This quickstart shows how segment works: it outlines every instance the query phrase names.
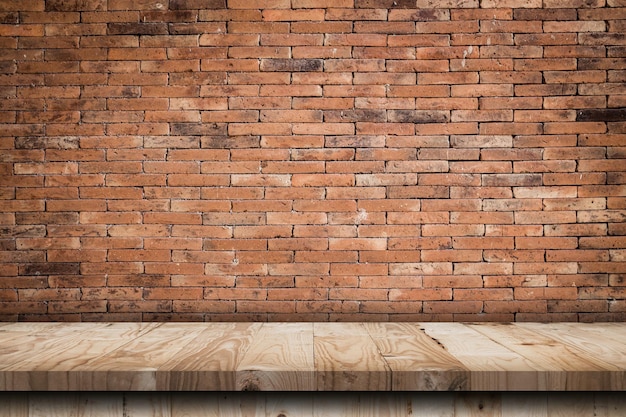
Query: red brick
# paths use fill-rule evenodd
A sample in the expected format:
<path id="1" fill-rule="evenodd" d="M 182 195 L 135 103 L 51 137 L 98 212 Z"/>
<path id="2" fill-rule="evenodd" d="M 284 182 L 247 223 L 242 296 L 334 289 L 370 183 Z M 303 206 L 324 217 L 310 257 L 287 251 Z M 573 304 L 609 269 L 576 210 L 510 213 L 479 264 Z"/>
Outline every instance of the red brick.
<path id="1" fill-rule="evenodd" d="M 3 51 L 0 115 L 6 135 L 0 138 L 0 221 L 11 239 L 0 240 L 5 289 L 46 287 L 83 288 L 88 299 L 112 298 L 107 306 L 74 303 L 79 300 L 43 292 L 56 300 L 51 313 L 38 305 L 22 305 L 23 318 L 196 320 L 208 319 L 417 320 L 615 320 L 622 309 L 608 285 L 620 286 L 623 267 L 624 158 L 621 113 L 624 79 L 622 9 L 579 0 L 460 2 L 361 0 L 327 4 L 318 0 L 258 0 L 227 5 L 221 0 L 200 4 L 199 0 L 171 0 L 167 11 L 151 0 L 128 6 L 115 0 L 100 11 L 84 10 L 85 2 L 12 4 L 0 17 L 10 26 L 22 21 L 24 28 L 6 27 L 0 46 Z M 17 273 L 35 273 L 24 265 L 44 265 L 47 256 L 58 264 L 72 257 L 81 265 L 45 281 L 33 275 L 16 282 Z M 121 306 L 125 298 L 138 299 L 142 286 L 163 288 L 164 299 Z M 214 288 L 189 301 L 185 293 L 169 292 L 169 283 L 190 289 Z M 377 291 L 332 292 L 332 303 L 325 296 L 331 287 L 358 288 Z M 310 288 L 299 302 L 292 301 L 296 283 Z M 484 286 L 495 291 L 463 291 Z M 488 300 L 495 294 L 510 300 Z M 210 319 L 201 308 L 216 312 Z"/>
<path id="2" fill-rule="evenodd" d="M 348 33 L 352 31 L 352 23 L 348 21 L 343 22 L 339 21 L 337 22 L 292 22 L 290 25 L 291 29 L 291 33 L 324 33 L 322 34 L 331 33 Z"/>
<path id="3" fill-rule="evenodd" d="M 514 39 L 516 45 L 524 46 L 533 45 L 541 46 L 542 45 L 549 45 L 556 46 L 556 48 L 551 48 L 552 54 L 550 55 L 557 57 L 559 56 L 559 52 L 563 52 L 569 56 L 573 50 L 562 46 L 563 45 L 577 45 L 577 33 L 534 33 L 532 34 L 515 34 Z M 591 51 L 587 50 L 586 53 L 594 53 Z"/>
<path id="4" fill-rule="evenodd" d="M 462 313 L 479 313 L 483 312 L 483 301 L 424 301 L 424 313 L 435 313 L 439 314 L 444 313 L 453 313 L 457 314 Z"/>
<path id="5" fill-rule="evenodd" d="M 603 21 L 570 21 L 568 22 L 544 22 L 544 31 L 548 33 L 553 32 L 606 32 L 606 23 Z"/>
<path id="6" fill-rule="evenodd" d="M 262 10 L 262 19 L 265 21 L 321 21 L 325 19 L 325 14 L 329 14 L 329 11 L 325 11 L 324 9 L 307 9 L 285 10 L 274 9 L 270 10 Z"/>
<path id="7" fill-rule="evenodd" d="M 477 72 L 457 72 L 455 73 L 443 73 L 435 74 L 427 73 L 419 74 L 418 79 L 418 84 L 473 84 L 478 82 L 479 76 Z"/>
<path id="8" fill-rule="evenodd" d="M 429 300 L 452 300 L 452 289 L 392 289 L 389 294 L 390 301 L 401 301 L 420 300 L 424 301 Z"/>
<path id="9" fill-rule="evenodd" d="M 418 22 L 441 21 L 450 20 L 450 11 L 445 9 L 415 9 L 410 7 L 406 9 L 398 9 L 390 10 L 388 16 L 388 20 L 393 21 L 413 21 Z"/>
<path id="10" fill-rule="evenodd" d="M 470 34 L 464 33 L 453 33 L 451 36 L 450 42 L 452 46 L 463 45 L 470 46 L 462 50 L 466 57 L 467 58 L 479 58 L 479 48 L 473 46 L 480 45 L 514 45 L 514 38 L 512 33 L 474 33 Z"/>
<path id="11" fill-rule="evenodd" d="M 591 46 L 546 46 L 544 49 L 544 57 L 568 57 L 587 58 L 604 57 L 605 51 L 605 47 Z"/>
<path id="12" fill-rule="evenodd" d="M 527 301 L 523 300 L 517 301 L 486 301 L 484 307 L 484 312 L 488 313 L 493 312 L 506 313 L 504 312 L 517 313 L 544 313 L 548 311 L 547 302 L 543 300 L 531 300 Z"/>

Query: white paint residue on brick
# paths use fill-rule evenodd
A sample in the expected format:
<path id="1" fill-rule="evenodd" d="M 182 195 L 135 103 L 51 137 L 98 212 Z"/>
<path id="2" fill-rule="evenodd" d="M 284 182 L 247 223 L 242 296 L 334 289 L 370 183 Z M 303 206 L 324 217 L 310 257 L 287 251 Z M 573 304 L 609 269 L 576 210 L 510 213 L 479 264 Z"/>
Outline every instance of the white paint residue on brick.
<path id="1" fill-rule="evenodd" d="M 368 213 L 363 209 L 359 209 L 357 217 L 355 219 L 355 224 L 360 224 L 368 218 Z"/>
<path id="2" fill-rule="evenodd" d="M 464 69 L 466 65 L 466 57 L 472 53 L 473 51 L 473 46 L 470 45 L 467 49 L 463 51 L 463 57 L 461 63 L 461 65 Z"/>

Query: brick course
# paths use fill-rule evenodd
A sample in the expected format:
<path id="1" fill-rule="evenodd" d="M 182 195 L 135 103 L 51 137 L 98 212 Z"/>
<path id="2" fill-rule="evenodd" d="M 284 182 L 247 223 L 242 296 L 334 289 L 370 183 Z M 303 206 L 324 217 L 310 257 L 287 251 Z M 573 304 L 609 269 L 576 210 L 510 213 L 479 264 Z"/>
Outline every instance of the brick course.
<path id="1" fill-rule="evenodd" d="M 619 321 L 626 320 L 626 37 L 626 5 L 620 0 L 189 0 L 149 1 L 115 0 L 30 0 L 0 2 L 0 321 L 248 320 Z"/>

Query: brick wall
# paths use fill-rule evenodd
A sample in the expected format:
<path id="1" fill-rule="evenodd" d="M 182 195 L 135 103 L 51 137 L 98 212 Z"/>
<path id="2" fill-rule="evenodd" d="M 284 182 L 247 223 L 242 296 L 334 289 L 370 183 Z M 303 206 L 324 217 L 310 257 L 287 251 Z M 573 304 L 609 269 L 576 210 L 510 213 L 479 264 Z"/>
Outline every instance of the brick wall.
<path id="1" fill-rule="evenodd" d="M 537 320 L 608 321 L 626 318 L 626 1 L 615 0 L 0 0 L 0 320 L 19 320 Z"/>

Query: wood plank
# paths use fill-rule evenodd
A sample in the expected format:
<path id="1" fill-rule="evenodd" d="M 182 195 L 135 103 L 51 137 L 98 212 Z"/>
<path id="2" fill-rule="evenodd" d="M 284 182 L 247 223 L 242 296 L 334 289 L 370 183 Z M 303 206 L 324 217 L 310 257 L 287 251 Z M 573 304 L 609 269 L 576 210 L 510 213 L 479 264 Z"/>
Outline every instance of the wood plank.
<path id="1" fill-rule="evenodd" d="M 340 393 L 334 392 L 325 392 L 321 393 L 318 393 L 314 399 L 313 408 L 313 417 L 335 417 L 339 416 L 346 417 L 359 417 L 360 394 L 351 392 L 344 392 Z"/>
<path id="2" fill-rule="evenodd" d="M 74 324 L 61 330 L 57 330 L 51 339 L 55 345 L 55 351 L 46 351 L 48 355 L 31 356 L 6 368 L 8 370 L 20 370 L 24 369 L 35 370 L 67 371 L 84 364 L 104 354 L 111 352 L 154 328 L 159 325 L 144 323 L 120 323 L 115 325 L 111 324 L 99 327 L 78 326 Z"/>
<path id="3" fill-rule="evenodd" d="M 47 332 L 57 328 L 63 327 L 67 327 L 69 323 L 43 322 L 21 322 L 17 323 L 2 323 L 2 326 L 0 328 L 0 338 L 4 340 L 7 335 L 12 334 L 21 334 L 28 333 L 33 334 L 41 332 Z"/>
<path id="4" fill-rule="evenodd" d="M 11 344 L 13 352 L 2 351 L 3 376 L 0 380 L 0 388 L 8 390 L 86 390 L 90 389 L 79 371 L 102 356 L 130 342 L 156 325 L 137 323 L 104 324 L 96 326 L 90 326 L 86 323 L 77 323 L 53 329 L 55 334 L 32 338 L 27 338 L 29 342 L 26 349 L 23 345 L 14 345 L 25 338 L 13 340 Z M 13 362 L 8 367 L 4 361 Z M 30 354 L 21 355 L 25 352 Z"/>
<path id="5" fill-rule="evenodd" d="M 539 387 L 546 390 L 565 391 L 606 390 L 619 389 L 612 386 L 611 372 L 619 372 L 620 368 L 590 355 L 575 347 L 564 344 L 544 335 L 520 327 L 499 323 L 476 323 L 468 326 L 475 330 L 532 361 L 539 366 L 546 376 L 546 387 Z"/>
<path id="6" fill-rule="evenodd" d="M 366 391 L 376 390 L 383 391 L 391 390 L 390 368 L 362 323 L 314 323 L 313 329 L 315 337 L 315 369 L 317 373 L 317 389 L 322 391 L 329 390 L 343 391 L 347 390 Z"/>
<path id="7" fill-rule="evenodd" d="M 87 389 L 107 391 L 115 390 L 126 391 L 152 391 L 157 390 L 157 380 L 156 375 L 159 368 L 173 357 L 201 332 L 203 328 L 194 323 L 158 323 L 158 325 L 143 333 L 121 347 L 83 366 L 74 367 L 74 371 L 79 372 L 81 383 Z"/>
<path id="8" fill-rule="evenodd" d="M 592 416 L 605 417 L 607 416 L 598 415 L 594 413 L 595 405 L 594 397 L 592 393 L 577 393 L 577 395 L 571 395 L 567 393 L 560 392 L 558 393 L 552 393 L 548 398 L 548 417 L 585 417 Z"/>
<path id="9" fill-rule="evenodd" d="M 457 396 L 454 404 L 455 416 L 472 417 L 502 417 L 501 397 L 499 393 L 473 393 L 473 395 Z"/>
<path id="10" fill-rule="evenodd" d="M 31 395 L 29 398 L 28 408 L 29 406 L 29 417 L 59 417 L 78 416 L 80 401 L 79 393 L 65 393 L 61 396 L 56 395 L 53 393 L 42 393 L 39 395 Z"/>
<path id="11" fill-rule="evenodd" d="M 89 327 L 79 326 L 75 323 L 66 324 L 58 323 L 26 323 L 25 326 L 21 326 L 22 323 L 14 323 L 4 328 L 0 336 L 2 342 L 0 346 L 0 371 L 22 361 L 31 359 L 47 349 L 41 343 L 56 343 L 66 337 L 74 335 L 82 329 Z M 102 327 L 101 325 L 95 325 L 96 329 Z"/>
<path id="12" fill-rule="evenodd" d="M 6 333 L 1 333 L 0 356 L 0 370 L 9 368 L 24 360 L 32 362 L 39 360 L 35 357 L 39 352 L 50 352 L 49 347 L 41 344 L 46 343 L 53 345 L 67 343 L 75 344 L 79 340 L 86 337 L 100 338 L 110 332 L 119 333 L 120 329 L 128 327 L 134 329 L 141 327 L 149 326 L 151 324 L 131 323 L 29 323 L 24 330 L 20 330 L 19 324 L 10 327 Z M 43 356 L 46 361 L 50 354 Z M 129 335 L 130 339 L 135 335 Z M 16 351 L 15 347 L 20 347 Z"/>
<path id="13" fill-rule="evenodd" d="M 386 392 L 388 393 L 374 392 L 364 392 L 360 393 L 350 392 L 325 392 L 313 394 L 314 406 L 313 417 L 328 417 L 345 416 L 349 417 L 370 416 L 400 417 L 415 416 L 419 416 L 422 414 L 413 414 L 424 404 L 420 404 L 413 409 L 412 395 L 406 393 Z M 432 414 L 423 414 L 429 417 L 437 417 Z"/>
<path id="14" fill-rule="evenodd" d="M 626 341 L 621 343 L 614 339 L 610 339 L 606 337 L 599 338 L 593 332 L 583 331 L 577 327 L 565 326 L 561 324 L 543 323 L 519 323 L 518 327 L 547 337 L 581 351 L 595 358 L 601 358 L 604 362 L 609 362 L 619 368 L 626 369 Z"/>
<path id="15" fill-rule="evenodd" d="M 124 398 L 123 417 L 172 417 L 171 408 L 171 397 L 170 393 L 138 393 L 125 394 Z"/>
<path id="16" fill-rule="evenodd" d="M 2 326 L 0 334 L 0 390 L 157 390 L 162 391 L 185 390 L 251 390 L 304 391 L 327 390 L 348 391 L 426 390 L 451 389 L 489 391 L 524 390 L 626 390 L 626 325 L 621 323 L 575 324 L 549 324 L 527 323 L 514 324 L 410 323 L 50 323 L 27 323 L 24 328 L 15 323 Z"/>
<path id="17" fill-rule="evenodd" d="M 417 390 L 438 391 L 447 391 L 466 390 L 469 386 L 469 373 L 468 369 L 434 340 L 425 334 L 420 328 L 418 324 L 412 323 L 363 323 L 392 372 L 392 391 L 413 391 Z"/>
<path id="18" fill-rule="evenodd" d="M 314 398 L 310 393 L 306 392 L 307 393 L 272 393 L 266 396 L 265 411 L 265 416 L 271 417 L 278 416 L 301 417 L 311 417 L 313 414 L 313 406 Z"/>
<path id="19" fill-rule="evenodd" d="M 203 393 L 199 395 L 195 392 L 176 392 L 171 395 L 171 413 L 172 417 L 195 417 L 199 416 L 206 417 L 220 417 L 219 408 L 219 394 L 215 393 Z"/>
<path id="20" fill-rule="evenodd" d="M 121 394 L 109 393 L 93 393 L 67 392 L 65 393 L 44 393 L 30 394 L 28 402 L 28 417 L 35 417 L 100 417 L 104 416 L 109 417 L 129 417 L 134 414 L 125 413 L 124 406 L 124 399 Z"/>
<path id="21" fill-rule="evenodd" d="M 622 417 L 626 416 L 626 396 L 622 393 L 617 394 L 609 392 L 603 392 L 599 393 L 595 393 L 596 404 L 605 404 L 607 409 L 607 417 Z"/>
<path id="22" fill-rule="evenodd" d="M 244 354 L 250 346 L 254 337 L 262 327 L 262 323 L 212 323 L 187 344 L 173 357 L 159 367 L 159 372 L 157 376 L 157 386 L 159 390 L 210 391 L 237 391 L 236 370 Z"/>
<path id="23" fill-rule="evenodd" d="M 276 393 L 238 392 L 174 392 L 170 394 L 171 400 L 171 417 L 237 417 L 266 416 L 266 403 L 271 396 Z M 142 395 L 137 393 L 130 393 L 125 396 L 138 395 Z M 150 393 L 150 395 L 155 396 L 161 395 L 158 393 Z"/>
<path id="24" fill-rule="evenodd" d="M 313 323 L 263 323 L 262 327 L 254 336 L 248 349 L 244 354 L 236 368 L 236 384 L 237 390 L 248 391 L 268 390 L 285 391 L 310 391 L 315 389 L 313 350 Z"/>
<path id="25" fill-rule="evenodd" d="M 540 386 L 538 379 L 537 366 L 526 358 L 486 337 L 472 328 L 460 323 L 420 323 L 427 335 L 442 344 L 444 348 L 468 369 L 471 373 L 469 390 L 476 391 L 537 390 Z"/>
<path id="26" fill-rule="evenodd" d="M 221 395 L 218 400 L 219 414 L 220 417 L 247 417 L 251 416 L 258 417 L 266 417 L 266 410 L 265 406 L 267 396 L 274 393 L 242 392 L 237 393 L 226 393 Z"/>
<path id="27" fill-rule="evenodd" d="M 626 397 L 620 392 L 571 393 L 557 392 L 488 393 L 464 392 L 451 393 L 441 392 L 401 393 L 367 392 L 280 393 L 276 392 L 172 393 L 153 392 L 75 393 L 50 393 L 35 392 L 31 393 L 5 393 L 0 396 L 0 417 L 50 416 L 111 417 L 142 417 L 146 416 L 177 417 L 275 417 L 279 416 L 350 417 L 466 417 L 470 416 L 539 417 L 622 417 L 626 415 Z M 9 395 L 13 397 L 12 403 L 6 400 Z"/>
<path id="28" fill-rule="evenodd" d="M 507 393 L 501 393 L 502 415 L 506 417 L 548 417 L 548 404 L 547 402 L 548 394 L 544 392 L 540 393 L 530 393 L 526 392 L 522 393 Z"/>
<path id="29" fill-rule="evenodd" d="M 124 409 L 123 411 L 124 401 L 123 397 L 115 393 L 81 393 L 81 398 L 83 405 L 81 417 L 94 417 L 111 416 L 124 417 Z"/>
<path id="30" fill-rule="evenodd" d="M 360 393 L 359 410 L 359 416 L 369 416 L 402 417 L 409 416 L 408 411 L 409 413 L 410 406 L 405 395 L 394 392 L 386 395 L 371 395 L 371 393 Z"/>
<path id="31" fill-rule="evenodd" d="M 593 334 L 600 339 L 606 339 L 611 340 L 623 345 L 626 345 L 626 327 L 624 323 L 560 323 L 564 328 L 568 328 L 575 332 L 579 332 Z"/>
<path id="32" fill-rule="evenodd" d="M 415 417 L 454 417 L 455 413 L 454 407 L 457 394 L 451 393 L 435 392 L 437 393 L 412 393 L 409 398 L 410 404 L 410 409 L 408 415 Z"/>
<path id="33" fill-rule="evenodd" d="M 28 403 L 28 393 L 22 392 L 0 392 L 0 417 L 28 417 L 28 412 L 29 408 Z"/>

